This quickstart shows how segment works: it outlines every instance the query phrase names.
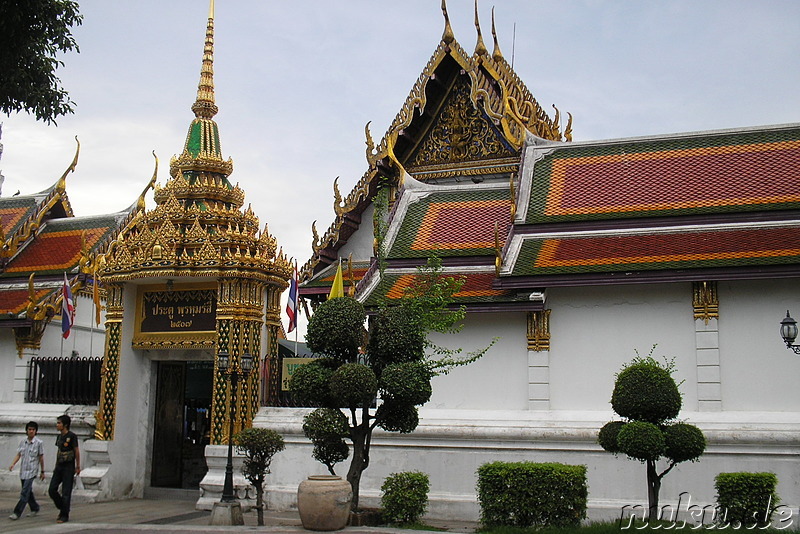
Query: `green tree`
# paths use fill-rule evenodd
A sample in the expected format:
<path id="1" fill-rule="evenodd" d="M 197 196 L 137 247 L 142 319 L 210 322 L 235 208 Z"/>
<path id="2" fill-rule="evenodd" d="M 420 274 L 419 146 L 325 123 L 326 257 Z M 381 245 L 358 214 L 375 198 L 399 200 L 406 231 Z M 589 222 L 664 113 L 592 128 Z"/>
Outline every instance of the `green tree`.
<path id="1" fill-rule="evenodd" d="M 56 55 L 74 50 L 80 52 L 70 28 L 82 24 L 78 3 L 72 0 L 23 0 L 19 1 L 3 2 L 0 6 L 0 87 L 0 109 L 5 113 L 24 111 L 47 123 L 55 122 L 56 117 L 72 113 L 74 104 L 60 84 L 55 72 L 63 63 Z"/>
<path id="2" fill-rule="evenodd" d="M 697 461 L 704 451 L 706 443 L 703 434 L 696 426 L 676 421 L 681 408 L 682 401 L 678 386 L 672 376 L 674 369 L 674 360 L 666 361 L 663 365 L 654 359 L 651 354 L 643 358 L 638 356 L 625 366 L 617 375 L 611 402 L 613 410 L 624 420 L 609 422 L 602 427 L 598 435 L 598 442 L 606 450 L 615 454 L 622 453 L 631 458 L 646 464 L 648 495 L 648 520 L 653 521 L 658 519 L 658 503 L 662 478 L 668 474 L 676 464 L 686 461 Z M 661 458 L 668 462 L 666 468 L 659 473 L 657 463 Z"/>
<path id="3" fill-rule="evenodd" d="M 273 456 L 284 449 L 284 440 L 278 433 L 271 429 L 259 428 L 250 428 L 240 431 L 234 438 L 237 447 L 245 456 L 242 468 L 242 472 L 246 479 L 250 481 L 256 489 L 256 503 L 258 526 L 264 526 L 264 510 L 263 487 Z"/>
<path id="4" fill-rule="evenodd" d="M 434 258 L 420 269 L 414 283 L 399 303 L 381 306 L 371 320 L 367 343 L 364 334 L 365 310 L 359 302 L 349 297 L 331 299 L 321 304 L 309 321 L 306 339 L 310 350 L 321 358 L 299 367 L 293 374 L 289 387 L 298 398 L 322 406 L 305 417 L 303 432 L 314 444 L 314 458 L 326 465 L 333 475 L 335 463 L 351 458 L 347 478 L 353 489 L 353 509 L 358 509 L 360 477 L 368 466 L 372 434 L 375 428 L 402 433 L 412 432 L 419 423 L 417 407 L 427 402 L 432 394 L 431 378 L 438 374 L 445 374 L 454 367 L 467 364 L 481 357 L 489 347 L 461 357 L 461 351 L 434 346 L 427 337 L 430 332 L 455 332 L 464 316 L 464 309 L 449 310 L 455 292 L 461 287 L 463 281 L 443 275 L 440 261 Z M 348 450 L 345 438 L 352 443 L 352 456 Z"/>

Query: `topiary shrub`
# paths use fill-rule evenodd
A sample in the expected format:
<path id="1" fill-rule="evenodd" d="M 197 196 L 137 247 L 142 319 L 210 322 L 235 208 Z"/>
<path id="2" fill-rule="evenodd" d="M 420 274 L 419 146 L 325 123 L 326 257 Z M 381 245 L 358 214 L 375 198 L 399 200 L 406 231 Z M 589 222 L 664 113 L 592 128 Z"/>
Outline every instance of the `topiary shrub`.
<path id="1" fill-rule="evenodd" d="M 367 351 L 372 365 L 379 369 L 390 363 L 395 363 L 419 361 L 424 358 L 426 337 L 418 316 L 414 314 L 412 309 L 402 306 L 381 309 L 371 321 Z"/>
<path id="2" fill-rule="evenodd" d="M 411 405 L 421 405 L 429 401 L 432 394 L 431 372 L 422 362 L 406 362 L 387 366 L 383 371 L 380 380 L 380 388 L 385 398 Z"/>
<path id="3" fill-rule="evenodd" d="M 662 478 L 678 463 L 697 460 L 704 453 L 706 442 L 701 430 L 691 424 L 674 422 L 681 408 L 681 396 L 673 377 L 674 361 L 667 361 L 662 365 L 650 356 L 643 358 L 637 356 L 618 373 L 611 399 L 612 408 L 626 421 L 612 421 L 603 426 L 598 433 L 598 442 L 605 450 L 614 454 L 622 453 L 646 464 L 648 496 L 648 521 L 658 520 L 658 502 Z M 662 457 L 669 462 L 664 471 L 658 472 L 657 463 Z"/>
<path id="4" fill-rule="evenodd" d="M 763 528 L 770 526 L 771 518 L 780 500 L 776 490 L 778 479 L 774 473 L 764 472 L 760 473 L 738 472 L 731 473 L 719 473 L 715 479 L 715 488 L 717 492 L 716 501 L 718 509 L 717 521 L 725 526 L 732 525 L 736 528 L 745 527 L 751 529 L 756 527 Z"/>
<path id="5" fill-rule="evenodd" d="M 364 323 L 366 315 L 362 304 L 353 298 L 343 297 L 327 300 L 318 306 L 313 315 L 314 321 L 309 321 L 306 336 L 306 340 L 309 350 L 316 354 L 327 356 L 335 359 L 341 363 L 350 363 L 355 361 L 358 355 L 358 351 L 364 340 Z"/>
<path id="6" fill-rule="evenodd" d="M 665 439 L 664 435 L 659 427 L 651 423 L 643 421 L 633 421 L 624 425 L 619 431 L 617 439 L 617 444 L 619 451 L 634 459 L 644 462 L 651 459 L 656 459 L 661 457 L 665 451 L 666 447 Z"/>
<path id="7" fill-rule="evenodd" d="M 330 392 L 329 384 L 334 371 L 339 365 L 337 361 L 331 358 L 317 358 L 310 362 L 299 366 L 292 375 L 289 382 L 289 388 L 299 401 L 324 406 L 333 406 L 334 402 Z"/>
<path id="8" fill-rule="evenodd" d="M 334 465 L 347 459 L 349 455 L 349 449 L 344 439 L 349 436 L 349 423 L 345 415 L 337 409 L 327 408 L 318 408 L 304 417 L 303 431 L 306 437 L 312 441 L 314 448 L 312 454 L 313 458 L 326 466 L 331 475 L 335 475 Z"/>
<path id="9" fill-rule="evenodd" d="M 622 421 L 611 421 L 604 425 L 599 432 L 598 437 L 598 442 L 602 448 L 609 452 L 616 454 L 622 452 L 618 443 L 618 435 L 621 429 L 626 423 Z"/>
<path id="10" fill-rule="evenodd" d="M 242 468 L 242 472 L 245 478 L 251 482 L 256 489 L 256 505 L 258 526 L 264 526 L 264 513 L 263 486 L 273 457 L 276 453 L 282 451 L 285 447 L 283 438 L 276 432 L 270 429 L 260 428 L 248 428 L 235 435 L 234 439 L 237 449 L 245 455 Z"/>
<path id="11" fill-rule="evenodd" d="M 557 463 L 509 462 L 494 462 L 482 465 L 478 470 L 478 499 L 481 510 L 481 522 L 487 527 L 501 526 L 528 527 L 552 526 L 559 527 L 576 527 L 586 515 L 588 493 L 586 479 L 586 465 L 568 465 Z"/>
<path id="12" fill-rule="evenodd" d="M 682 401 L 677 385 L 671 375 L 670 370 L 662 366 L 652 358 L 646 358 L 636 360 L 624 368 L 618 375 L 612 395 L 611 405 L 615 412 L 624 418 L 657 424 L 676 418 L 681 408 Z"/>
<path id="13" fill-rule="evenodd" d="M 381 488 L 382 494 L 381 503 L 384 521 L 388 523 L 416 523 L 424 514 L 427 508 L 429 487 L 429 478 L 427 474 L 420 472 L 404 472 L 393 474 L 386 478 Z"/>
<path id="14" fill-rule="evenodd" d="M 357 363 L 350 363 L 342 365 L 332 373 L 329 384 L 331 396 L 336 406 L 353 409 L 360 408 L 366 404 L 371 404 L 377 393 L 378 383 L 374 371 L 366 365 Z"/>

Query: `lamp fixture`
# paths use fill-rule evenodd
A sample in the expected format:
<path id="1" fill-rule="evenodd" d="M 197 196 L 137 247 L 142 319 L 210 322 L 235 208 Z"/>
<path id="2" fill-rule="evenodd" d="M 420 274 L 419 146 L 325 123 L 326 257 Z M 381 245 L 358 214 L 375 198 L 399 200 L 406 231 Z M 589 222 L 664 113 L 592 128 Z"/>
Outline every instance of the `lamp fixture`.
<path id="1" fill-rule="evenodd" d="M 791 349 L 796 354 L 800 354 L 800 344 L 794 344 L 795 339 L 797 338 L 798 330 L 797 321 L 792 318 L 787 310 L 786 317 L 781 321 L 780 332 L 783 339 L 786 344 L 787 348 Z"/>

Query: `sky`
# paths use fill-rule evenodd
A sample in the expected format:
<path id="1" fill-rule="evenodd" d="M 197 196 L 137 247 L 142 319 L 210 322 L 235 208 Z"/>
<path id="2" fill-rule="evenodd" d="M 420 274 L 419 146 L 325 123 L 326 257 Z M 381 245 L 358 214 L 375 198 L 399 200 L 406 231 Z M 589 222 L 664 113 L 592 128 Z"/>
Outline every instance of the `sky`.
<path id="1" fill-rule="evenodd" d="M 390 125 L 440 41 L 444 24 L 439 0 L 293 0 L 216 0 L 214 60 L 217 116 L 224 158 L 232 157 L 235 169 L 229 180 L 243 187 L 247 201 L 287 253 L 302 265 L 311 257 L 312 221 L 322 235 L 334 219 L 332 182 L 336 177 L 345 196 L 366 170 L 364 125 L 369 121 L 376 144 Z M 800 122 L 800 1 L 785 0 L 495 0 L 494 9 L 501 50 L 542 107 L 573 113 L 574 141 L 606 139 Z M 122 211 L 133 203 L 149 181 L 154 169 L 153 150 L 159 158 L 158 183 L 169 180 L 169 158 L 182 152 L 199 78 L 208 6 L 208 0 L 80 0 L 83 24 L 73 30 L 81 52 L 66 54 L 57 75 L 75 103 L 75 112 L 48 126 L 25 114 L 2 115 L 2 195 L 32 194 L 51 187 L 73 160 L 76 135 L 81 143 L 79 164 L 67 182 L 67 191 L 76 216 Z M 475 49 L 474 0 L 448 0 L 447 6 L 456 39 L 468 53 Z M 491 51 L 491 3 L 480 0 L 478 11 L 485 42 Z"/>

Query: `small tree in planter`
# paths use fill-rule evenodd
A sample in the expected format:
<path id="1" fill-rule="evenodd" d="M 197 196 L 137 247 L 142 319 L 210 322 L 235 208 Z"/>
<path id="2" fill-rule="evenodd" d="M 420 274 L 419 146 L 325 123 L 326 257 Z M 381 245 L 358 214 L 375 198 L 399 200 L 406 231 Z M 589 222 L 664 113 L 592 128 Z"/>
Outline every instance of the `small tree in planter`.
<path id="1" fill-rule="evenodd" d="M 651 354 L 644 358 L 637 356 L 618 373 L 611 401 L 614 410 L 624 421 L 612 421 L 603 426 L 598 435 L 598 442 L 606 450 L 615 454 L 621 453 L 646 464 L 649 509 L 648 521 L 658 520 L 658 505 L 661 480 L 676 464 L 686 461 L 696 461 L 704 452 L 706 443 L 703 434 L 696 426 L 676 421 L 683 401 L 673 376 L 675 360 L 665 361 L 664 366 L 654 359 Z M 663 472 L 658 472 L 657 463 L 662 457 L 669 462 Z"/>
<path id="2" fill-rule="evenodd" d="M 427 403 L 432 393 L 431 378 L 438 374 L 445 374 L 454 367 L 476 361 L 489 347 L 461 358 L 458 351 L 434 346 L 426 340 L 429 332 L 455 332 L 464 316 L 464 309 L 447 310 L 453 295 L 462 286 L 462 281 L 442 275 L 440 260 L 432 259 L 418 273 L 416 281 L 397 305 L 381 307 L 371 322 L 368 342 L 363 352 L 365 311 L 360 302 L 348 297 L 334 298 L 321 304 L 309 321 L 306 338 L 309 350 L 321 357 L 296 369 L 290 381 L 289 388 L 298 398 L 322 406 L 306 417 L 303 427 L 305 435 L 314 443 L 314 457 L 326 465 L 333 475 L 335 464 L 349 457 L 345 437 L 352 442 L 352 453 L 347 478 L 353 489 L 353 509 L 358 510 L 360 477 L 368 466 L 372 433 L 376 427 L 392 432 L 410 433 L 418 426 L 417 406 Z M 426 359 L 426 349 L 439 356 L 436 360 Z"/>
<path id="3" fill-rule="evenodd" d="M 248 428 L 238 433 L 234 438 L 237 448 L 246 455 L 243 463 L 242 472 L 246 479 L 250 481 L 256 489 L 256 501 L 258 525 L 264 526 L 264 509 L 263 488 L 266 476 L 270 472 L 269 469 L 273 456 L 284 449 L 284 440 L 278 433 L 270 429 L 258 428 Z"/>

